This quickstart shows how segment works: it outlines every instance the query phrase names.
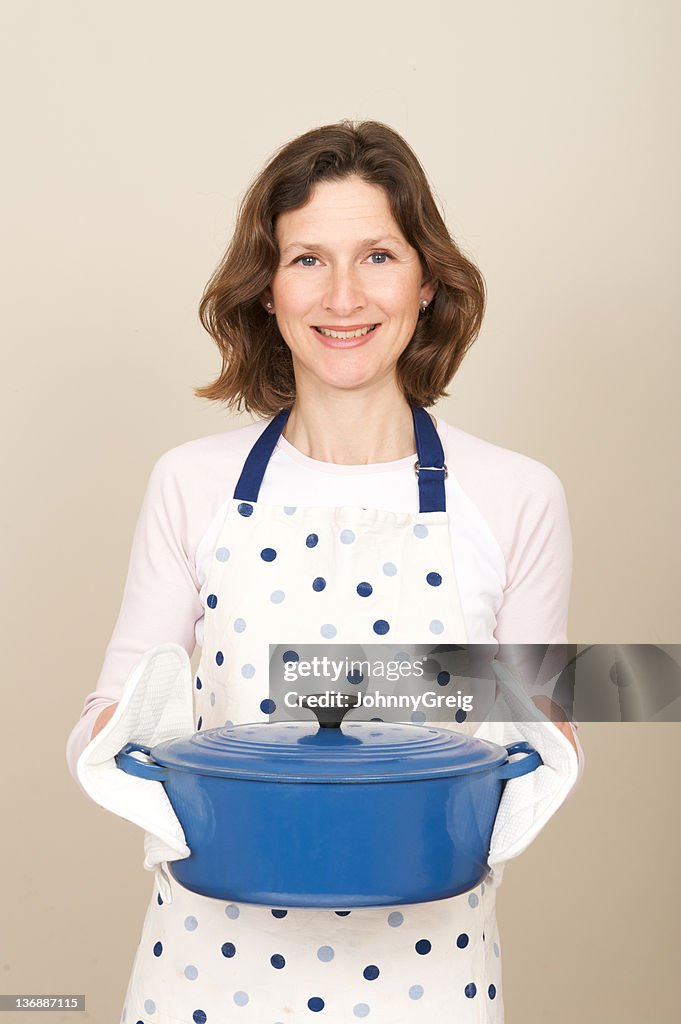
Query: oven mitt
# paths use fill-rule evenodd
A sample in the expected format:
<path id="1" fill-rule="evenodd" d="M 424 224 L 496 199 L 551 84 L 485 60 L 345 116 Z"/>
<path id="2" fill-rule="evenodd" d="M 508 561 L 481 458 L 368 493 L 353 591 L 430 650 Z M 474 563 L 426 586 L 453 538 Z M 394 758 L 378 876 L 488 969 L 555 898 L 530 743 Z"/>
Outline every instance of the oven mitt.
<path id="1" fill-rule="evenodd" d="M 114 715 L 82 752 L 76 766 L 79 781 L 85 791 L 97 804 L 145 829 L 145 870 L 161 869 L 159 884 L 163 898 L 168 902 L 170 897 L 164 862 L 187 858 L 190 854 L 184 833 L 161 782 L 132 777 L 117 767 L 115 757 L 129 741 L 151 747 L 163 741 L 194 734 L 192 675 L 189 658 L 183 647 L 173 643 L 160 645 L 147 651 L 129 675 Z"/>
<path id="2" fill-rule="evenodd" d="M 475 733 L 476 737 L 503 745 L 522 740 L 529 742 L 541 755 L 544 764 L 526 775 L 506 781 L 492 833 L 488 862 L 494 877 L 496 865 L 500 876 L 503 872 L 500 865 L 524 851 L 566 799 L 581 775 L 579 758 L 568 739 L 532 702 L 507 666 L 495 660 L 492 664 L 499 684 L 499 694 L 487 720 L 482 723 Z"/>

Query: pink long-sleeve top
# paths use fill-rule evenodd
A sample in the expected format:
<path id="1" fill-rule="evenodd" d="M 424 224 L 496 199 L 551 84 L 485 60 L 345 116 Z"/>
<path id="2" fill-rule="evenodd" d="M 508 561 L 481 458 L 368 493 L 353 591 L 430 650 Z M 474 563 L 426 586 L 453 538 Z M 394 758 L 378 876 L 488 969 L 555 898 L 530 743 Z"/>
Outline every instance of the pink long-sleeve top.
<path id="1" fill-rule="evenodd" d="M 457 580 L 469 643 L 566 644 L 572 553 L 568 514 L 563 486 L 553 470 L 533 459 L 475 437 L 435 417 L 447 464 L 446 497 Z M 246 456 L 270 420 L 262 419 L 243 427 L 187 442 L 162 454 L 153 467 L 136 526 L 122 602 L 95 689 L 89 695 L 67 742 L 67 763 L 75 779 L 77 758 L 89 741 L 96 718 L 105 707 L 118 700 L 129 673 L 147 650 L 161 643 L 176 642 L 191 655 L 196 644 L 202 645 L 207 574 L 220 529 Z M 415 454 L 390 462 L 366 465 L 342 465 L 309 459 L 281 436 L 268 466 L 258 498 L 262 503 L 304 506 L 359 506 L 406 512 L 418 512 L 418 489 L 414 469 Z"/>

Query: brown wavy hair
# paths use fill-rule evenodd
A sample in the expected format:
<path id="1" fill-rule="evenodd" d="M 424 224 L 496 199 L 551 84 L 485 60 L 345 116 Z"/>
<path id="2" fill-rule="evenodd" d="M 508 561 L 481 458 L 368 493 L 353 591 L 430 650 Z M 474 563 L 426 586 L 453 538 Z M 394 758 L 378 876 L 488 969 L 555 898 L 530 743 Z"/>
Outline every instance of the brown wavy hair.
<path id="1" fill-rule="evenodd" d="M 394 218 L 407 242 L 418 252 L 425 279 L 438 287 L 425 314 L 420 315 L 412 337 L 396 364 L 397 381 L 409 405 L 431 406 L 441 397 L 480 330 L 486 299 L 483 275 L 451 237 L 438 210 L 425 173 L 415 153 L 398 133 L 383 123 L 371 120 L 355 123 L 347 119 L 308 131 L 279 148 L 250 186 L 239 206 L 235 231 L 226 252 L 206 286 L 199 307 L 199 320 L 218 346 L 223 364 L 217 380 L 195 389 L 195 395 L 267 417 L 293 405 L 296 394 L 292 356 L 278 328 L 275 317 L 267 314 L 260 301 L 280 262 L 274 228 L 278 214 L 304 206 L 318 181 L 341 181 L 353 175 L 384 189 Z"/>

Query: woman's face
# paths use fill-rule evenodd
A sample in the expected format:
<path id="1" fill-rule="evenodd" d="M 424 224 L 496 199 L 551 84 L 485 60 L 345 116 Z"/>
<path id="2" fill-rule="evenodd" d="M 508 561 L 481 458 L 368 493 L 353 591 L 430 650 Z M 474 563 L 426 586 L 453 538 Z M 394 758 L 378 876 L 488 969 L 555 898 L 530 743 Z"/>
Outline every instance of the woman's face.
<path id="1" fill-rule="evenodd" d="M 315 186 L 305 207 L 279 214 L 274 230 L 281 257 L 270 288 L 278 327 L 291 352 L 297 385 L 320 382 L 343 389 L 356 388 L 394 381 L 396 361 L 411 340 L 418 318 L 420 300 L 431 302 L 435 289 L 424 282 L 417 251 L 408 244 L 394 220 L 384 190 L 354 176 L 341 182 L 321 182 Z M 314 328 L 322 327 L 340 332 L 376 326 L 375 330 L 361 337 L 339 338 L 324 336 Z"/>

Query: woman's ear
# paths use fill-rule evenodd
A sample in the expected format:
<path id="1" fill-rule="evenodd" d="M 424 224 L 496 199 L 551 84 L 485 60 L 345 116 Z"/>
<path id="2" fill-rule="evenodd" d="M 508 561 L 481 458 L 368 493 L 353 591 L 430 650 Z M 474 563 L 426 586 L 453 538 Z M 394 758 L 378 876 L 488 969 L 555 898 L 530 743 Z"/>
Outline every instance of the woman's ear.
<path id="1" fill-rule="evenodd" d="M 438 282 L 434 282 L 424 281 L 422 284 L 420 300 L 424 300 L 425 299 L 430 306 L 438 288 Z"/>

